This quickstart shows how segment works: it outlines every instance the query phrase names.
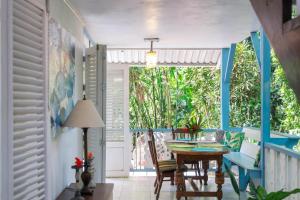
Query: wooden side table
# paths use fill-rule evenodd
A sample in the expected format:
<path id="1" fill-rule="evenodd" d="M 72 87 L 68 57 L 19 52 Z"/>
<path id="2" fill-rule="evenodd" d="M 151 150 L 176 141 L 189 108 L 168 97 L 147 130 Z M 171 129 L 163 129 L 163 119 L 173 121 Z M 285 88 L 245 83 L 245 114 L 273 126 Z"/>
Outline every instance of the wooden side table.
<path id="1" fill-rule="evenodd" d="M 97 183 L 92 196 L 84 196 L 85 200 L 113 200 L 113 189 L 114 185 L 112 184 L 101 183 Z M 72 183 L 69 187 L 65 188 L 61 194 L 55 199 L 57 200 L 70 200 L 73 196 L 74 198 L 75 190 L 75 183 Z"/>

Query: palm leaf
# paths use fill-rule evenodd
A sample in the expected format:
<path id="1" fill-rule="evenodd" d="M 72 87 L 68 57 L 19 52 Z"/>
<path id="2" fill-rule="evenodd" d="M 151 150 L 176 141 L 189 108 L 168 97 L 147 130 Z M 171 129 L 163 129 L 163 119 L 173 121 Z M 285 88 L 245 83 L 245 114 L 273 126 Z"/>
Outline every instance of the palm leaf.
<path id="1" fill-rule="evenodd" d="M 264 190 L 266 189 L 261 186 L 258 186 L 257 189 L 257 195 L 258 199 L 260 199 L 264 200 L 266 198 L 267 194 L 266 190 Z"/>
<path id="2" fill-rule="evenodd" d="M 230 177 L 231 182 L 234 190 L 239 196 L 240 194 L 240 192 L 238 184 L 233 173 L 229 167 L 228 167 L 226 163 L 225 166 L 226 171 Z"/>
<path id="3" fill-rule="evenodd" d="M 257 197 L 257 190 L 253 182 L 252 181 L 251 179 L 249 183 L 250 191 L 249 193 L 251 197 L 255 199 L 256 197 L 257 199 L 256 195 Z"/>
<path id="4" fill-rule="evenodd" d="M 295 189 L 291 191 L 285 191 L 281 190 L 276 192 L 272 192 L 267 195 L 266 196 L 265 200 L 280 200 L 284 199 L 289 196 L 293 194 L 300 193 L 300 189 L 298 188 L 299 189 Z"/>

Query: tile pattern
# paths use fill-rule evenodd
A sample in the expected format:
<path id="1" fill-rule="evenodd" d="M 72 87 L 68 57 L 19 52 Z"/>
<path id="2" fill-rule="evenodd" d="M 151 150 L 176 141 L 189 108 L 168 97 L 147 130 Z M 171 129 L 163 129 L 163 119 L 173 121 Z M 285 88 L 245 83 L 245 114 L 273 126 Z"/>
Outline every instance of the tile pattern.
<path id="1" fill-rule="evenodd" d="M 114 183 L 114 200 L 155 200 L 154 188 L 153 185 L 155 178 L 152 174 L 145 176 L 131 176 L 128 178 L 108 178 L 107 181 L 109 183 Z M 164 182 L 161 191 L 159 200 L 176 200 L 176 186 L 171 186 L 169 182 Z M 224 200 L 239 200 L 238 196 L 234 192 L 231 185 L 230 181 L 227 177 L 223 186 Z M 210 176 L 209 179 L 208 186 L 201 186 L 201 190 L 216 190 L 214 182 L 214 177 Z M 198 198 L 187 198 L 190 199 L 199 199 L 206 200 L 217 199 L 215 198 L 196 197 Z M 186 188 L 191 191 L 191 188 L 188 183 Z"/>

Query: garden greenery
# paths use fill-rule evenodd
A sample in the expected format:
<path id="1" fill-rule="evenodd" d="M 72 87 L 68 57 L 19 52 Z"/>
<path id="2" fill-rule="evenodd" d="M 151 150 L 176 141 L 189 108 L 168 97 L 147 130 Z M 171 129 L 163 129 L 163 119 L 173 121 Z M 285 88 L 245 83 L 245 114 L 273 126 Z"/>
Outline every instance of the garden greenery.
<path id="1" fill-rule="evenodd" d="M 200 115 L 202 119 L 202 128 L 218 128 L 220 125 L 220 69 L 216 67 L 166 67 L 162 66 L 157 68 L 134 67 L 130 67 L 130 128 L 158 128 L 183 127 L 191 116 Z M 260 73 L 255 54 L 250 40 L 246 40 L 237 44 L 232 75 L 231 74 L 230 125 L 233 127 L 251 126 L 256 127 L 260 127 Z M 300 128 L 300 106 L 293 92 L 289 87 L 283 70 L 276 56 L 272 52 L 272 72 L 271 95 L 271 129 L 286 132 L 299 132 Z"/>

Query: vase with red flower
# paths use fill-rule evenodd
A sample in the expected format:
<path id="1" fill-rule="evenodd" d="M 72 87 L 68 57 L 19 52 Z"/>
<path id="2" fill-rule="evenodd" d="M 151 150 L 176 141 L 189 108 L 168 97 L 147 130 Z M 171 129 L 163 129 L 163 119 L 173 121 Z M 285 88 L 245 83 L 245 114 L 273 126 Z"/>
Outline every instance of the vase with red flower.
<path id="1" fill-rule="evenodd" d="M 76 183 L 75 194 L 73 198 L 70 200 L 83 200 L 85 199 L 81 196 L 80 187 L 79 180 L 80 182 L 80 170 L 81 170 L 83 166 L 83 162 L 80 158 L 76 157 L 75 158 L 75 164 L 70 168 L 75 169 L 75 179 Z"/>

